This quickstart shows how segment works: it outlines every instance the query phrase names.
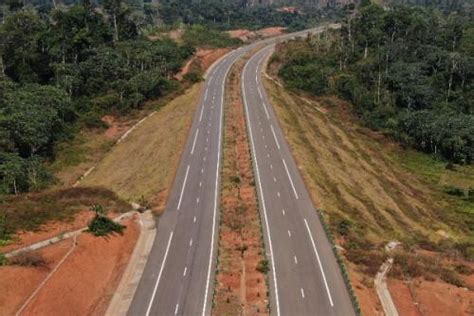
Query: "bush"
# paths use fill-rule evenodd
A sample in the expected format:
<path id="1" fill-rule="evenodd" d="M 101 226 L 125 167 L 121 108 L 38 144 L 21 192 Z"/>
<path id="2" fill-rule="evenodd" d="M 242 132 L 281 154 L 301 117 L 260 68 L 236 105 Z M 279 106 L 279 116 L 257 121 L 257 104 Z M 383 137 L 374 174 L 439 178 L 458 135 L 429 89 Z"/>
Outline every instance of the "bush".
<path id="1" fill-rule="evenodd" d="M 183 76 L 183 79 L 192 83 L 196 83 L 201 81 L 203 80 L 202 76 L 197 72 L 195 71 L 191 71 L 187 73 Z"/>
<path id="2" fill-rule="evenodd" d="M 6 256 L 5 258 L 5 254 L 1 253 L 0 254 L 0 266 L 3 266 L 7 264 L 8 262 Z"/>
<path id="3" fill-rule="evenodd" d="M 0 214 L 0 242 L 2 241 L 6 241 L 10 240 L 11 236 L 11 233 L 9 227 L 7 226 L 7 222 L 6 215 L 4 214 Z"/>
<path id="4" fill-rule="evenodd" d="M 444 190 L 444 192 L 450 195 L 457 196 L 464 196 L 464 190 L 460 188 L 451 186 L 446 186 Z"/>
<path id="5" fill-rule="evenodd" d="M 23 252 L 9 260 L 9 264 L 16 265 L 24 267 L 38 267 L 45 266 L 46 262 L 42 255 L 36 252 Z"/>
<path id="6" fill-rule="evenodd" d="M 88 231 L 97 236 L 106 236 L 114 233 L 123 234 L 123 230 L 125 226 L 115 222 L 107 217 L 99 213 L 97 213 L 93 220 L 88 224 Z"/>
<path id="7" fill-rule="evenodd" d="M 269 263 L 267 259 L 262 259 L 258 264 L 256 269 L 260 272 L 266 274 L 270 271 Z"/>

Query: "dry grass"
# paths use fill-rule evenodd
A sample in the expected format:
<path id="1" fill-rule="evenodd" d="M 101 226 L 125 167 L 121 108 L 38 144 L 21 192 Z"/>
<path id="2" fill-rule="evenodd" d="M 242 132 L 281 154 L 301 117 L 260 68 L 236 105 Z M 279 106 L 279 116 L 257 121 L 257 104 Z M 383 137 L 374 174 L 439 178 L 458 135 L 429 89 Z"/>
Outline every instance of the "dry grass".
<path id="1" fill-rule="evenodd" d="M 153 199 L 159 192 L 163 195 L 170 186 L 185 143 L 200 94 L 202 84 L 196 84 L 182 95 L 160 108 L 157 113 L 149 118 L 142 124 L 123 141 L 112 149 L 97 166 L 91 174 L 85 178 L 82 184 L 87 185 L 100 185 L 111 189 L 124 199 L 136 200 L 143 196 L 147 199 Z"/>
<path id="2" fill-rule="evenodd" d="M 38 193 L 23 194 L 18 196 L 11 196 L 0 202 L 0 207 L 4 216 L 8 231 L 12 234 L 18 231 L 33 231 L 39 229 L 41 225 L 54 220 L 72 220 L 74 216 L 79 212 L 89 209 L 91 205 L 98 204 L 102 205 L 106 211 L 112 210 L 116 212 L 123 212 L 128 211 L 132 208 L 129 204 L 118 198 L 116 194 L 107 189 L 99 187 L 79 187 L 77 188 L 72 188 L 46 191 Z"/>
<path id="3" fill-rule="evenodd" d="M 314 101 L 303 99 L 267 81 L 266 85 L 285 133 L 314 200 L 319 208 L 324 209 L 333 228 L 344 219 L 350 221 L 359 236 L 373 244 L 393 239 L 404 241 L 427 239 L 435 242 L 447 235 L 455 239 L 466 238 L 470 228 L 457 217 L 452 217 L 446 209 L 445 200 L 439 197 L 439 193 L 418 176 L 410 172 L 393 159 L 394 150 L 402 150 L 379 135 L 359 126 L 349 114 L 348 105 L 338 100 L 327 98 Z"/>

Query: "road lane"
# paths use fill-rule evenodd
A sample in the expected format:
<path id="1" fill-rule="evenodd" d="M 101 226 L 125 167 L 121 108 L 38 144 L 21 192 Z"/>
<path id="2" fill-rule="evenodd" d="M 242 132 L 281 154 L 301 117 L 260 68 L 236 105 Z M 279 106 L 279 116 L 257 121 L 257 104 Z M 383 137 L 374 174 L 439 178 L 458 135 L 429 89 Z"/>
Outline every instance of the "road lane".
<path id="1" fill-rule="evenodd" d="M 274 46 L 267 46 L 249 59 L 242 74 L 242 92 L 250 137 L 256 177 L 258 184 L 257 188 L 263 213 L 267 252 L 272 268 L 271 275 L 271 312 L 276 315 L 354 315 L 352 304 L 331 246 L 325 234 L 315 209 L 279 125 L 261 82 L 261 71 L 265 60 L 272 52 Z"/>

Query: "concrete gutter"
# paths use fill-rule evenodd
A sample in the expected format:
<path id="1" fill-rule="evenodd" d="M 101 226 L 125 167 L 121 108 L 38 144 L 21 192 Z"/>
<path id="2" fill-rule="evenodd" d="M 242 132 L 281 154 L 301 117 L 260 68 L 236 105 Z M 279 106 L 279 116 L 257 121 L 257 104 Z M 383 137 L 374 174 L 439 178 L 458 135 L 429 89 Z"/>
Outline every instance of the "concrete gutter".
<path id="1" fill-rule="evenodd" d="M 386 277 L 392 266 L 394 261 L 393 257 L 389 257 L 382 265 L 376 275 L 374 282 L 376 291 L 386 316 L 397 316 L 399 315 L 390 293 L 386 281 Z M 385 246 L 385 250 L 389 253 L 395 249 L 400 243 L 396 241 L 391 241 Z"/>
<path id="2" fill-rule="evenodd" d="M 124 274 L 123 274 L 119 285 L 115 291 L 105 315 L 108 316 L 115 316 L 126 315 L 130 306 L 146 265 L 156 234 L 156 226 L 152 212 L 148 210 L 144 213 L 140 214 L 139 221 L 141 228 L 139 238 L 133 252 Z"/>

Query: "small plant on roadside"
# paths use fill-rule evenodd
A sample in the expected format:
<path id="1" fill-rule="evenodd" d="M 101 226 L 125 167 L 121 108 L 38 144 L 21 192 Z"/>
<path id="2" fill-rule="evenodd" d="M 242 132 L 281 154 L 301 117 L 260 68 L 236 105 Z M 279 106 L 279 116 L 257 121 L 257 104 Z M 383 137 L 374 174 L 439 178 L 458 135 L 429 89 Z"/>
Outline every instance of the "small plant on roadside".
<path id="1" fill-rule="evenodd" d="M 5 214 L 1 214 L 0 217 L 0 246 L 7 244 L 8 244 L 11 238 L 11 234 L 10 230 L 7 225 L 7 221 L 6 216 Z"/>
<path id="2" fill-rule="evenodd" d="M 41 267 L 46 265 L 46 261 L 42 255 L 36 252 L 22 252 L 9 260 L 9 264 L 16 265 L 24 267 Z"/>
<path id="3" fill-rule="evenodd" d="M 269 263 L 267 259 L 262 259 L 258 264 L 256 269 L 260 272 L 266 274 L 270 271 Z"/>
<path id="4" fill-rule="evenodd" d="M 144 197 L 146 196 L 142 195 L 141 196 L 137 202 L 144 210 L 147 210 L 151 208 L 152 206 L 149 200 Z"/>
<path id="5" fill-rule="evenodd" d="M 1 253 L 0 254 L 0 266 L 3 266 L 7 264 L 8 262 L 7 258 L 6 258 L 5 254 Z"/>
<path id="6" fill-rule="evenodd" d="M 232 183 L 236 184 L 240 184 L 240 177 L 238 176 L 231 176 L 230 179 Z"/>
<path id="7" fill-rule="evenodd" d="M 106 236 L 110 234 L 117 233 L 122 235 L 124 230 L 125 226 L 115 222 L 109 218 L 104 215 L 104 211 L 102 205 L 93 205 L 90 209 L 96 213 L 94 218 L 89 222 L 88 227 L 88 231 L 97 236 Z"/>

